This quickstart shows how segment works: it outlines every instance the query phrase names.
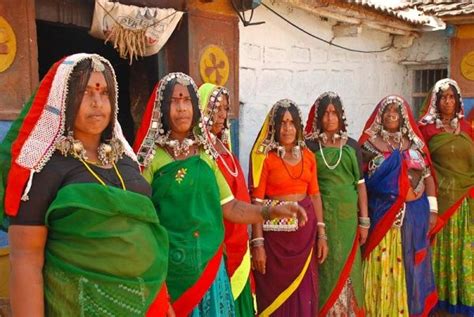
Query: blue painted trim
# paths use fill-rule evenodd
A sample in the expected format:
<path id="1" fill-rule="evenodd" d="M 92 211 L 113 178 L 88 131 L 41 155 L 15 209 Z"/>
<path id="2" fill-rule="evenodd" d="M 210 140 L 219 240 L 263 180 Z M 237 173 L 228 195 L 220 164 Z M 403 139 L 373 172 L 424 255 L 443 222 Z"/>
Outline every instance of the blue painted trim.
<path id="1" fill-rule="evenodd" d="M 0 121 L 0 143 L 3 140 L 9 129 L 12 123 L 12 121 Z"/>
<path id="2" fill-rule="evenodd" d="M 236 119 L 230 119 L 231 129 L 231 137 L 232 151 L 237 157 L 240 161 L 239 152 L 239 122 L 238 118 Z"/>

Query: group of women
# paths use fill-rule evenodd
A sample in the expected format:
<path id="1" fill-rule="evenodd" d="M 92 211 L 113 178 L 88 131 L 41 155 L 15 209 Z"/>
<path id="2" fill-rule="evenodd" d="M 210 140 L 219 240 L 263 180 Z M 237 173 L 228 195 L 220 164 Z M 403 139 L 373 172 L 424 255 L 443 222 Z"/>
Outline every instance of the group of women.
<path id="1" fill-rule="evenodd" d="M 11 303 L 14 316 L 106 316 L 271 316 L 426 316 L 437 309 L 472 316 L 474 312 L 472 202 L 474 179 L 474 148 L 471 128 L 463 119 L 463 107 L 459 87 L 449 78 L 436 83 L 417 124 L 406 101 L 395 95 L 382 98 L 369 119 L 358 142 L 348 136 L 347 119 L 340 96 L 331 92 L 322 93 L 312 105 L 305 128 L 297 103 L 287 99 L 276 102 L 265 119 L 251 152 L 248 190 L 240 164 L 232 152 L 228 116 L 230 98 L 227 88 L 205 83 L 198 90 L 192 78 L 182 73 L 170 73 L 158 82 L 148 102 L 132 149 L 124 138 L 117 120 L 117 84 L 111 64 L 96 54 L 74 54 L 54 64 L 0 146 L 0 203 L 10 222 L 9 231 L 11 250 Z M 252 224 L 250 239 L 246 226 Z"/>

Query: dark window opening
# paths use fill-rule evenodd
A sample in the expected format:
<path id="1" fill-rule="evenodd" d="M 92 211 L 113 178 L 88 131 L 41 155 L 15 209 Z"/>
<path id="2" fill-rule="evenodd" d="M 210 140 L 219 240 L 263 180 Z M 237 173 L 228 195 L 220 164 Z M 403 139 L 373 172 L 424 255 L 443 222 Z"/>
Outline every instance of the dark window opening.
<path id="1" fill-rule="evenodd" d="M 422 105 L 430 90 L 438 80 L 445 78 L 448 76 L 447 68 L 438 68 L 436 69 L 420 69 L 414 70 L 413 84 L 412 103 L 412 108 L 414 115 L 416 119 L 419 117 Z"/>

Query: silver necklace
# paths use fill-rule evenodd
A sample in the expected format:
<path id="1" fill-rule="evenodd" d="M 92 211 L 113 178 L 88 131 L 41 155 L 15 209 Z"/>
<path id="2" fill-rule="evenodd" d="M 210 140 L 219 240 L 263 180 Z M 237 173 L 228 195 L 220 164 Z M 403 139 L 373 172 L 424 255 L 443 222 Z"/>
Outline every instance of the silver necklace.
<path id="1" fill-rule="evenodd" d="M 328 169 L 333 170 L 338 166 L 342 158 L 342 147 L 343 145 L 341 140 L 340 144 L 339 151 L 339 156 L 337 162 L 333 165 L 329 165 L 324 155 L 323 147 L 322 146 L 321 141 L 317 141 L 319 142 L 319 145 L 324 164 L 326 165 Z"/>
<path id="2" fill-rule="evenodd" d="M 165 146 L 166 145 L 173 150 L 173 154 L 175 158 L 181 156 L 181 155 L 188 156 L 190 148 L 195 142 L 194 140 L 188 138 L 184 138 L 181 142 L 177 140 L 171 139 L 173 140 L 168 140 L 165 142 Z"/>

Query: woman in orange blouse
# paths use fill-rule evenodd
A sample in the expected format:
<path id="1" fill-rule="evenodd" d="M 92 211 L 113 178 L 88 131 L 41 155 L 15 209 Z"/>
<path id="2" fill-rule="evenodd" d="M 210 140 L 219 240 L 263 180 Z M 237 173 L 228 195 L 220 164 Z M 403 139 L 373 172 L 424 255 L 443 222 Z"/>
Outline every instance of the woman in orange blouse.
<path id="1" fill-rule="evenodd" d="M 251 163 L 250 180 L 251 194 L 255 202 L 269 206 L 277 204 L 288 203 L 298 204 L 307 210 L 308 222 L 304 227 L 299 227 L 296 219 L 288 218 L 275 221 L 267 221 L 263 224 L 253 225 L 251 245 L 252 261 L 255 276 L 258 314 L 262 316 L 315 316 L 318 310 L 317 282 L 316 256 L 321 264 L 327 256 L 327 238 L 324 227 L 321 200 L 317 180 L 316 162 L 314 156 L 304 145 L 302 123 L 300 112 L 294 101 L 286 100 L 277 101 L 267 116 L 251 152 Z"/>

